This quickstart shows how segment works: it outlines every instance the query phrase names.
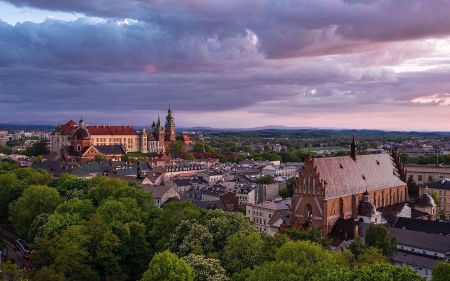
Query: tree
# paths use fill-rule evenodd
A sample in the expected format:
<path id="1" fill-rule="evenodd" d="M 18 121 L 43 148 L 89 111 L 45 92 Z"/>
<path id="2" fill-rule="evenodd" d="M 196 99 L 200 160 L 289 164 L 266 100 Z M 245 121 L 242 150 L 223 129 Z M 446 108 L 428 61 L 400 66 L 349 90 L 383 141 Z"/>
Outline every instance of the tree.
<path id="1" fill-rule="evenodd" d="M 155 255 L 151 261 L 149 265 L 148 270 L 145 272 L 141 281 L 193 281 L 195 275 L 194 271 L 183 259 L 179 258 L 174 254 L 167 251 L 163 252 Z"/>
<path id="2" fill-rule="evenodd" d="M 44 266 L 35 272 L 35 273 L 31 280 L 36 281 L 65 281 L 64 275 L 61 274 L 56 272 L 55 269 L 50 267 Z"/>
<path id="3" fill-rule="evenodd" d="M 16 264 L 16 263 L 11 261 L 7 261 L 6 263 L 1 264 L 0 273 L 5 274 L 9 276 L 9 281 L 16 281 L 22 280 L 24 270 L 19 268 Z"/>
<path id="4" fill-rule="evenodd" d="M 361 255 L 362 255 L 366 248 L 366 244 L 365 246 L 363 239 L 360 237 L 362 236 L 356 236 L 352 243 L 350 244 L 348 248 L 353 254 L 356 260 L 358 260 Z"/>
<path id="5" fill-rule="evenodd" d="M 208 228 L 211 234 L 213 235 L 215 252 L 221 252 L 226 244 L 228 239 L 234 234 L 239 232 L 247 234 L 252 233 L 256 231 L 252 223 L 246 216 L 241 213 L 236 212 L 230 213 L 226 213 L 219 211 L 215 211 L 213 212 L 209 212 L 202 218 L 205 224 Z"/>
<path id="6" fill-rule="evenodd" d="M 433 198 L 434 201 L 438 208 L 439 207 L 441 206 L 441 200 L 439 196 L 438 195 L 437 191 L 428 191 L 429 195 Z"/>
<path id="7" fill-rule="evenodd" d="M 8 155 L 12 153 L 12 149 L 8 146 L 0 146 L 0 153 L 2 154 L 6 154 Z"/>
<path id="8" fill-rule="evenodd" d="M 370 248 L 365 249 L 362 254 L 358 257 L 357 264 L 360 266 L 365 266 L 370 265 L 376 263 L 388 263 L 388 257 L 384 256 L 381 250 L 377 248 L 372 247 L 368 247 Z"/>
<path id="9" fill-rule="evenodd" d="M 213 237 L 206 226 L 200 224 L 194 220 L 189 221 L 182 221 L 175 231 L 171 236 L 169 244 L 169 250 L 174 253 L 181 257 L 187 256 L 192 253 L 198 255 L 207 255 L 214 250 L 213 243 Z"/>
<path id="10" fill-rule="evenodd" d="M 293 192 L 295 184 L 297 179 L 296 177 L 292 177 L 286 181 L 286 188 L 282 189 L 280 189 L 280 196 L 284 199 L 289 197 L 293 197 Z"/>
<path id="11" fill-rule="evenodd" d="M 186 262 L 188 264 L 192 267 L 195 273 L 195 277 L 194 281 L 226 281 L 230 279 L 226 275 L 226 271 L 221 265 L 219 260 L 210 258 L 206 258 L 202 255 L 196 255 L 192 254 L 183 258 Z"/>
<path id="12" fill-rule="evenodd" d="M 176 227 L 184 220 L 198 219 L 201 215 L 200 211 L 193 203 L 189 202 L 169 202 L 171 203 L 164 204 L 162 209 L 158 216 L 152 222 L 152 229 L 150 235 L 154 243 L 155 250 L 158 251 L 167 249 L 170 239 L 170 235 L 175 232 Z"/>
<path id="13" fill-rule="evenodd" d="M 45 140 L 42 140 L 35 142 L 31 147 L 27 147 L 24 153 L 25 155 L 30 156 L 35 156 L 47 154 L 49 153 L 49 151 L 47 147 L 47 144 Z"/>
<path id="14" fill-rule="evenodd" d="M 253 269 L 258 264 L 259 256 L 261 252 L 262 241 L 259 233 L 253 232 L 255 233 L 247 234 L 238 232 L 229 238 L 221 256 L 222 263 L 229 274 L 233 274 L 241 271 L 247 268 Z"/>
<path id="15" fill-rule="evenodd" d="M 416 183 L 412 178 L 408 178 L 407 182 L 408 192 L 408 196 L 411 198 L 417 198 L 419 196 L 419 192 L 420 188 L 419 187 Z M 403 163 L 405 163 L 404 161 Z"/>
<path id="16" fill-rule="evenodd" d="M 332 240 L 327 237 L 323 235 L 322 230 L 317 227 L 313 227 L 313 228 L 307 231 L 297 231 L 296 229 L 292 228 L 285 229 L 285 234 L 289 236 L 292 240 L 297 241 L 309 241 L 314 242 L 321 245 L 325 248 L 329 248 L 331 244 Z"/>
<path id="17" fill-rule="evenodd" d="M 75 213 L 56 213 L 48 217 L 47 223 L 45 224 L 43 233 L 45 237 L 50 239 L 61 232 L 63 230 L 72 225 L 76 225 L 81 224 L 82 220 L 79 214 Z"/>
<path id="18" fill-rule="evenodd" d="M 244 146 L 240 149 L 242 149 L 242 151 L 249 153 L 253 153 L 253 149 L 249 146 Z"/>
<path id="19" fill-rule="evenodd" d="M 21 197 L 14 203 L 10 204 L 10 217 L 9 219 L 18 235 L 22 237 L 27 237 L 30 227 L 33 222 L 35 217 L 43 213 L 53 213 L 60 201 L 59 193 L 55 189 L 41 185 L 33 185 L 25 189 Z"/>
<path id="20" fill-rule="evenodd" d="M 185 160 L 190 161 L 194 161 L 195 159 L 193 154 L 191 153 L 187 153 L 184 158 Z"/>
<path id="21" fill-rule="evenodd" d="M 408 266 L 395 266 L 388 263 L 374 263 L 369 265 L 355 268 L 352 270 L 346 267 L 332 270 L 329 271 L 314 280 L 323 281 L 362 281 L 360 280 L 369 281 L 389 280 L 404 281 L 423 281 L 426 279 L 419 276 L 415 270 Z"/>
<path id="22" fill-rule="evenodd" d="M 365 241 L 366 247 L 374 247 L 380 249 L 385 256 L 391 258 L 397 251 L 397 238 L 390 235 L 389 228 L 388 224 L 377 225 L 372 223 L 366 232 Z"/>
<path id="23" fill-rule="evenodd" d="M 271 184 L 275 183 L 275 182 L 274 178 L 270 175 L 266 175 L 268 176 L 264 176 L 258 179 L 254 180 L 254 183 L 261 184 Z"/>
<path id="24" fill-rule="evenodd" d="M 94 161 L 101 163 L 104 162 L 108 161 L 108 159 L 105 155 L 101 154 L 98 154 L 94 156 Z"/>
<path id="25" fill-rule="evenodd" d="M 437 266 L 433 268 L 432 273 L 433 276 L 432 281 L 448 281 L 450 276 L 450 263 L 440 262 Z"/>
<path id="26" fill-rule="evenodd" d="M 199 141 L 196 141 L 193 147 L 193 151 L 196 152 L 201 152 L 212 153 L 216 152 L 214 150 L 211 146 L 207 144 L 203 141 L 201 140 L 197 140 Z"/>
<path id="27" fill-rule="evenodd" d="M 336 253 L 328 250 L 324 250 L 320 245 L 307 241 L 299 241 L 295 242 L 288 242 L 282 245 L 276 254 L 276 261 L 265 263 L 256 267 L 249 275 L 247 280 L 252 281 L 261 281 L 278 280 L 283 281 L 306 280 L 315 280 L 322 276 L 327 275 L 329 271 L 332 271 L 338 268 L 338 264 L 335 257 Z"/>
<path id="28" fill-rule="evenodd" d="M 169 154 L 178 154 L 185 153 L 186 151 L 186 145 L 182 142 L 178 141 L 174 141 L 169 144 L 168 149 Z"/>

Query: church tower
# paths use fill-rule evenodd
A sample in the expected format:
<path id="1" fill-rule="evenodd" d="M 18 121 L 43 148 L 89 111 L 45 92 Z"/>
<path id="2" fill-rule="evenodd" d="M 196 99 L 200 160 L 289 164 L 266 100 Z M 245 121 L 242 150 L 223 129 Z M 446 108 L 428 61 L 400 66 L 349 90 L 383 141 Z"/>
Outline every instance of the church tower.
<path id="1" fill-rule="evenodd" d="M 174 119 L 170 105 L 169 106 L 168 113 L 166 117 L 165 130 L 165 141 L 175 141 L 175 128 Z"/>
<path id="2" fill-rule="evenodd" d="M 156 139 L 157 137 L 158 142 L 164 144 L 164 129 L 161 122 L 159 114 L 158 115 L 158 120 L 155 127 Z"/>

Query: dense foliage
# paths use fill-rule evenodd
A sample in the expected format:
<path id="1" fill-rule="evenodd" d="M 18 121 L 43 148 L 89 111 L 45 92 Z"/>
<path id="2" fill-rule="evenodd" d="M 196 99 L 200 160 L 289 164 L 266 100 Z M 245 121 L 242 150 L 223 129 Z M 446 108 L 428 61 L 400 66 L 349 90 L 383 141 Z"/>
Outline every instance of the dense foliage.
<path id="1" fill-rule="evenodd" d="M 13 263 L 6 263 L 2 269 L 12 276 L 28 275 L 29 280 L 208 280 L 383 280 L 392 280 L 392 276 L 401 276 L 397 280 L 421 280 L 413 270 L 405 267 L 393 267 L 388 264 L 384 249 L 385 243 L 374 242 L 373 248 L 362 248 L 355 254 L 348 250 L 339 253 L 329 250 L 329 241 L 317 228 L 307 232 L 288 232 L 289 236 L 284 235 L 268 236 L 255 230 L 251 221 L 241 213 L 225 213 L 221 211 L 210 211 L 198 208 L 190 202 L 173 202 L 165 204 L 161 209 L 155 206 L 153 197 L 136 184 L 101 176 L 85 180 L 66 174 L 54 180 L 43 170 L 19 169 L 11 162 L 0 162 L 0 214 L 1 224 L 7 226 L 32 243 L 33 252 L 31 260 L 40 270 L 28 273 L 18 270 Z M 381 230 L 376 236 L 384 236 Z"/>

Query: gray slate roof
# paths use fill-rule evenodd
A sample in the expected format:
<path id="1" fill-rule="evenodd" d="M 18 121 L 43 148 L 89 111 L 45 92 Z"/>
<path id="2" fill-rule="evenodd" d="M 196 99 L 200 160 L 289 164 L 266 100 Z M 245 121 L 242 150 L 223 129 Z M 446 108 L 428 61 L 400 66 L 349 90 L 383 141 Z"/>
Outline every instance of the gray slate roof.
<path id="1" fill-rule="evenodd" d="M 433 234 L 422 232 L 413 231 L 405 229 L 390 227 L 389 230 L 391 235 L 398 239 L 398 245 L 402 245 L 407 246 L 443 253 L 450 253 L 450 236 L 442 236 L 437 234 Z M 360 223 L 359 226 L 360 235 L 364 236 L 370 224 L 366 223 Z"/>
<path id="2" fill-rule="evenodd" d="M 394 261 L 399 263 L 417 267 L 431 269 L 443 260 L 441 260 L 428 257 L 399 251 L 399 252 L 392 257 Z"/>

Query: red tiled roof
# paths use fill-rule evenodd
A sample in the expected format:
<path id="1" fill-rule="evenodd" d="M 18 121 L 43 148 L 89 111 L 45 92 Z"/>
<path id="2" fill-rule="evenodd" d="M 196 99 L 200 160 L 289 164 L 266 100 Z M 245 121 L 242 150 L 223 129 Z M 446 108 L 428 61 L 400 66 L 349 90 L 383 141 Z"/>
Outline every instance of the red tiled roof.
<path id="1" fill-rule="evenodd" d="M 130 125 L 119 126 L 101 125 L 97 125 L 93 126 L 86 126 L 90 135 L 138 135 L 135 129 Z M 72 135 L 78 127 L 78 123 L 77 123 L 71 119 L 70 121 L 63 125 L 60 125 L 61 129 L 62 135 Z M 55 131 L 50 134 L 54 135 Z"/>
<path id="2" fill-rule="evenodd" d="M 194 141 L 192 137 L 193 136 L 187 135 L 182 135 L 181 137 L 183 141 Z"/>
<path id="3" fill-rule="evenodd" d="M 349 156 L 336 157 L 316 158 L 313 159 L 313 165 L 317 166 L 317 170 L 320 174 L 320 178 L 326 181 L 326 193 L 325 198 L 334 198 L 351 194 L 359 193 L 363 193 L 366 189 L 370 191 L 384 188 L 407 185 L 399 177 L 398 170 L 392 157 L 388 154 L 377 154 L 373 155 L 358 155 L 358 161 L 356 162 Z"/>
<path id="4" fill-rule="evenodd" d="M 64 125 L 70 125 L 68 126 L 73 125 L 79 126 L 78 125 L 77 121 L 76 123 L 73 119 L 71 119 Z"/>
<path id="5" fill-rule="evenodd" d="M 88 130 L 91 135 L 138 135 L 138 134 L 135 129 L 131 126 L 119 126 L 101 125 L 98 125 L 94 126 L 87 126 Z"/>

